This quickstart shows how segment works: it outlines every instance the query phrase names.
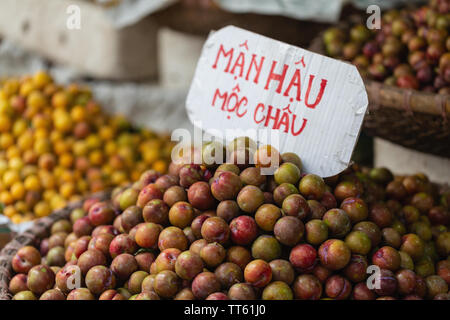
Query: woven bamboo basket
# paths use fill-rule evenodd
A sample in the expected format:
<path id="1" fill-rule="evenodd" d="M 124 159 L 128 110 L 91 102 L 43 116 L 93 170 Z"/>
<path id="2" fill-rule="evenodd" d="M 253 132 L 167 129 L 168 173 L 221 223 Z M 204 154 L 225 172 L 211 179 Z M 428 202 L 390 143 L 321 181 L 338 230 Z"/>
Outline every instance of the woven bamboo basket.
<path id="1" fill-rule="evenodd" d="M 82 207 L 84 200 L 79 200 L 81 201 L 74 202 L 63 208 L 54 212 L 50 215 L 35 221 L 30 229 L 14 237 L 0 252 L 0 300 L 11 300 L 12 296 L 8 289 L 10 280 L 13 274 L 12 265 L 11 266 L 12 259 L 18 250 L 23 247 L 29 245 L 37 245 L 39 241 L 49 235 L 51 227 L 55 221 L 69 218 L 70 214 L 73 209 Z M 101 200 L 107 199 L 110 195 L 110 191 L 103 191 L 87 197 L 90 198 L 97 198 Z"/>
<path id="2" fill-rule="evenodd" d="M 363 129 L 368 135 L 382 138 L 411 149 L 444 157 L 450 158 L 450 95 L 437 94 L 399 88 L 364 78 L 369 100 L 369 111 L 364 120 Z M 311 42 L 309 50 L 321 54 L 325 54 L 322 38 L 322 33 Z"/>

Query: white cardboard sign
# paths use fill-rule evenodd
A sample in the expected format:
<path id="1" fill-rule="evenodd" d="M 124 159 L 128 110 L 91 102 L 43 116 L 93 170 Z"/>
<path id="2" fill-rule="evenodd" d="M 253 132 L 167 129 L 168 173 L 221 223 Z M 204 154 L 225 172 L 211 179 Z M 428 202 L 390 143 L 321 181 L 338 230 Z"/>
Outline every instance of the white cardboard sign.
<path id="1" fill-rule="evenodd" d="M 355 66 L 327 57 L 232 26 L 227 26 L 209 36 L 203 48 L 186 102 L 187 113 L 191 122 L 212 135 L 233 129 L 262 129 L 279 134 L 279 152 L 295 152 L 301 157 L 305 172 L 312 173 L 325 177 L 335 175 L 347 168 L 357 139 L 368 104 L 367 94 L 362 80 Z"/>

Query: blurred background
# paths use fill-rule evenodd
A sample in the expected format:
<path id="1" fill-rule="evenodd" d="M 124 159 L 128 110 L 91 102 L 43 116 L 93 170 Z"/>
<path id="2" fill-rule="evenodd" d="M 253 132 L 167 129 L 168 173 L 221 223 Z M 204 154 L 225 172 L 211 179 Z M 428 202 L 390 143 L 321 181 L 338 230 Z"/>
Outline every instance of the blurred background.
<path id="1" fill-rule="evenodd" d="M 1 0 L 0 5 L 0 77 L 29 74 L 39 70 L 48 70 L 57 83 L 67 84 L 73 82 L 89 84 L 95 96 L 109 112 L 123 114 L 136 124 L 147 126 L 158 131 L 169 131 L 179 127 L 192 128 L 186 117 L 184 102 L 202 46 L 209 33 L 227 25 L 235 25 L 306 49 L 319 33 L 354 14 L 367 17 L 366 9 L 371 5 L 378 5 L 384 12 L 394 7 L 403 7 L 428 2 L 418 0 L 183 0 L 41 0 L 38 5 L 34 0 Z M 374 159 L 380 164 L 391 164 L 373 153 L 373 141 L 363 133 L 354 160 L 371 165 Z M 393 168 L 401 168 L 413 158 L 419 157 L 416 153 L 408 154 L 403 150 L 404 159 L 394 155 L 391 160 L 403 160 Z M 433 168 L 439 163 L 439 159 L 431 158 Z M 391 146 L 380 142 L 379 147 L 383 149 Z M 385 156 L 393 152 L 392 147 L 389 152 L 379 152 Z M 422 162 L 418 166 L 429 165 Z"/>

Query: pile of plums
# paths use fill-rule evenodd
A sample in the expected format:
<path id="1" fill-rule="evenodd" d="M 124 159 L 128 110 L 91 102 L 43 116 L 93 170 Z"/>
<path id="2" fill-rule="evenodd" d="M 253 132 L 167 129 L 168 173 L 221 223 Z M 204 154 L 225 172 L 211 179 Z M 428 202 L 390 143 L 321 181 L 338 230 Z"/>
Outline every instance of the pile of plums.
<path id="1" fill-rule="evenodd" d="M 85 201 L 82 208 L 74 209 L 67 220 L 59 220 L 52 225 L 49 236 L 36 245 L 21 248 L 12 260 L 12 267 L 16 273 L 10 282 L 9 289 L 14 299 L 66 299 L 70 300 L 91 299 L 110 300 L 137 299 L 233 299 L 237 300 L 260 299 L 352 299 L 356 300 L 417 299 L 450 299 L 450 231 L 450 192 L 441 192 L 424 174 L 396 177 L 386 168 L 365 169 L 354 165 L 338 175 L 324 179 L 316 175 L 302 173 L 302 162 L 297 155 L 290 153 L 280 154 L 272 146 L 263 146 L 254 150 L 248 147 L 248 139 L 238 138 L 232 142 L 232 152 L 244 155 L 243 165 L 230 162 L 222 164 L 201 164 L 171 163 L 168 174 L 162 175 L 152 170 L 146 171 L 132 186 L 115 189 L 107 202 L 92 198 Z M 280 162 L 273 175 L 262 175 L 268 164 Z M 210 143 L 199 152 L 203 155 L 219 146 Z"/>
<path id="2" fill-rule="evenodd" d="M 333 57 L 348 60 L 357 66 L 362 74 L 371 79 L 402 88 L 419 89 L 427 92 L 450 93 L 450 2 L 446 0 L 430 1 L 428 5 L 415 9 L 391 10 L 381 14 L 381 28 L 371 30 L 363 23 L 357 23 L 346 29 L 334 27 L 329 29 L 324 33 L 323 40 L 327 54 Z"/>

